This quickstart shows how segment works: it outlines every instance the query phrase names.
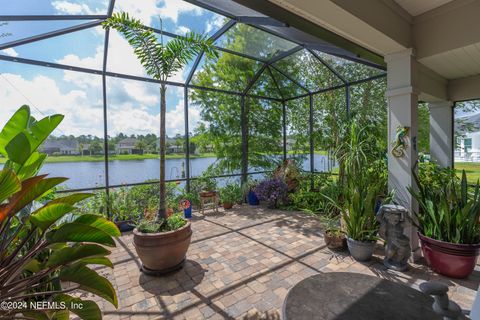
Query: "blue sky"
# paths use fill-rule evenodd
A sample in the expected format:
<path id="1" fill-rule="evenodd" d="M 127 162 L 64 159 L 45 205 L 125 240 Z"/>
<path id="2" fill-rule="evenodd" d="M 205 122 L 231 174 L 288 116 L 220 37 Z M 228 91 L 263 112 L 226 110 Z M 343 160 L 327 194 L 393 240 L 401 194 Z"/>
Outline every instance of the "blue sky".
<path id="1" fill-rule="evenodd" d="M 103 136 L 101 81 L 99 76 L 8 62 L 0 62 L 0 126 L 21 104 L 29 104 L 37 117 L 53 113 L 61 113 L 67 116 L 55 134 L 89 134 Z M 114 135 L 120 132 L 128 134 L 158 132 L 159 122 L 159 108 L 158 85 L 114 78 L 107 80 L 109 111 L 109 134 Z M 104 31 L 100 26 L 33 43 L 4 50 L 2 54 L 95 69 L 102 69 Z M 164 30 L 183 35 L 188 30 L 213 34 L 225 22 L 223 17 L 179 0 L 116 0 L 115 11 L 125 11 L 140 19 L 147 25 L 158 27 L 162 18 Z M 107 1 L 100 0 L 16 0 L 2 4 L 2 13 L 10 14 L 106 14 Z M 113 72 L 145 76 L 145 72 L 135 57 L 128 43 L 117 32 L 111 32 L 107 69 Z M 11 35 L 0 40 L 3 43 L 86 22 L 82 21 L 33 21 L 29 22 L 11 22 L 0 27 L 0 33 L 10 33 Z M 172 135 L 184 132 L 183 88 L 170 87 L 168 93 L 167 106 L 167 134 Z M 189 116 L 192 130 L 200 118 L 200 111 L 192 105 Z M 174 76 L 170 80 L 183 83 L 192 64 Z"/>

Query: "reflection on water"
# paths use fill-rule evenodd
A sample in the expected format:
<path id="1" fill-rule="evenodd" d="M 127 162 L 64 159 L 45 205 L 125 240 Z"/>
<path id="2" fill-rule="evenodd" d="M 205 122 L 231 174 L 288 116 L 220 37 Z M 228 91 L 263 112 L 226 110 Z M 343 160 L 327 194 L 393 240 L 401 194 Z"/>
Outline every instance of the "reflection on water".
<path id="1" fill-rule="evenodd" d="M 64 184 L 68 189 L 86 188 L 105 185 L 105 167 L 104 162 L 66 162 L 64 163 L 46 163 L 43 167 L 40 173 L 52 176 L 67 177 L 71 178 Z M 146 159 L 144 160 L 133 160 L 125 161 L 115 160 L 109 162 L 109 173 L 110 185 L 117 185 L 141 182 L 152 179 L 159 179 L 159 159 Z M 182 178 L 185 170 L 185 159 L 166 159 L 166 178 L 170 180 Z M 192 177 L 201 175 L 208 167 L 216 161 L 216 158 L 211 157 L 209 158 L 195 158 L 190 160 L 190 172 Z M 315 155 L 314 159 L 316 171 L 329 171 L 328 157 L 321 155 Z M 304 170 L 309 170 L 310 166 L 309 160 L 309 156 L 305 156 L 302 162 L 302 166 Z"/>

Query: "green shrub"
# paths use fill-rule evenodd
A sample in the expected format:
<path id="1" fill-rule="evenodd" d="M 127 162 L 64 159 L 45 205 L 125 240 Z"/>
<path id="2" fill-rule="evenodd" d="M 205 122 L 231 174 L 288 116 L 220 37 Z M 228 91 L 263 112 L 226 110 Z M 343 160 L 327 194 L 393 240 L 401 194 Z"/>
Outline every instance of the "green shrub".
<path id="1" fill-rule="evenodd" d="M 418 164 L 418 179 L 422 186 L 430 190 L 435 191 L 439 191 L 445 186 L 452 183 L 459 183 L 459 179 L 456 175 L 455 170 L 450 168 L 443 168 L 439 166 L 434 162 L 424 162 Z"/>
<path id="2" fill-rule="evenodd" d="M 158 210 L 159 198 L 159 184 L 148 184 L 129 187 L 122 187 L 115 189 L 110 189 L 109 194 L 110 198 L 111 218 L 118 221 L 131 219 L 137 221 L 143 218 L 145 211 L 150 212 L 155 212 Z M 79 211 L 85 213 L 89 213 L 100 214 L 106 216 L 108 211 L 106 207 L 107 201 L 105 190 L 96 193 L 94 197 L 83 203 Z M 176 183 L 171 182 L 166 184 L 166 195 L 168 207 L 178 210 L 178 196 L 179 190 Z"/>
<path id="3" fill-rule="evenodd" d="M 241 188 L 238 184 L 227 184 L 226 186 L 220 189 L 220 199 L 222 203 L 237 203 L 241 201 L 243 196 Z"/>
<path id="4" fill-rule="evenodd" d="M 217 188 L 217 184 L 215 179 L 211 177 L 204 175 L 201 176 L 194 180 L 194 184 L 196 188 L 199 192 L 204 191 L 213 191 Z"/>
<path id="5" fill-rule="evenodd" d="M 340 195 L 340 188 L 336 180 L 332 175 L 324 174 L 316 174 L 312 177 L 309 175 L 304 175 L 299 186 L 298 191 L 289 194 L 290 206 L 292 209 L 299 210 L 312 214 L 334 214 L 339 213 L 337 209 L 325 196 L 331 199 L 337 199 Z M 310 178 L 314 178 L 314 183 L 315 189 L 311 190 L 311 185 Z"/>
<path id="6" fill-rule="evenodd" d="M 192 202 L 192 204 L 197 207 L 200 206 L 200 202 L 199 193 L 206 190 L 211 191 L 215 190 L 217 188 L 217 184 L 215 179 L 205 175 L 200 177 L 196 179 L 191 180 L 190 185 L 190 192 L 188 195 L 192 198 L 188 199 Z M 208 170 L 205 174 L 209 174 Z"/>
<path id="7" fill-rule="evenodd" d="M 158 221 L 154 220 L 148 221 L 150 220 L 142 220 L 138 223 L 137 228 L 139 232 L 146 233 L 155 233 L 173 231 L 178 229 L 184 226 L 187 222 L 182 216 L 181 214 L 174 214 L 166 219 L 162 219 Z"/>

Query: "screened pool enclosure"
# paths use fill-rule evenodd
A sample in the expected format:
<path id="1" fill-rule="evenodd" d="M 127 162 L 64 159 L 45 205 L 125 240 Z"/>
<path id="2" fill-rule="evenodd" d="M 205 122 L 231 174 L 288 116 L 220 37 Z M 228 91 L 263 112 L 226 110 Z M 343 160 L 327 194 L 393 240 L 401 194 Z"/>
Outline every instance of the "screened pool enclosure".
<path id="1" fill-rule="evenodd" d="M 71 177 L 63 191 L 82 190 L 107 190 L 127 186 L 158 183 L 159 90 L 158 82 L 146 74 L 126 41 L 115 31 L 104 30 L 100 23 L 115 12 L 126 11 L 141 19 L 158 34 L 159 41 L 168 41 L 190 30 L 205 33 L 214 41 L 220 57 L 212 59 L 201 54 L 167 82 L 167 177 L 169 181 L 179 181 L 189 191 L 190 182 L 202 175 L 224 178 L 236 177 L 241 179 L 271 171 L 284 159 L 295 158 L 306 173 L 331 171 L 335 165 L 332 154 L 338 124 L 350 117 L 386 128 L 385 69 L 341 54 L 324 53 L 320 47 L 290 39 L 265 27 L 270 21 L 237 16 L 209 7 L 209 11 L 195 1 L 184 2 L 174 0 L 154 1 L 148 6 L 135 8 L 135 1 L 95 1 L 87 10 L 78 4 L 78 10 L 47 1 L 40 1 L 32 7 L 27 1 L 17 1 L 2 8 L 0 32 L 0 55 L 2 123 L 22 104 L 30 105 L 34 113 L 39 116 L 57 113 L 65 114 L 64 121 L 51 139 L 45 143 L 43 151 L 51 156 L 44 170 L 52 174 Z"/>

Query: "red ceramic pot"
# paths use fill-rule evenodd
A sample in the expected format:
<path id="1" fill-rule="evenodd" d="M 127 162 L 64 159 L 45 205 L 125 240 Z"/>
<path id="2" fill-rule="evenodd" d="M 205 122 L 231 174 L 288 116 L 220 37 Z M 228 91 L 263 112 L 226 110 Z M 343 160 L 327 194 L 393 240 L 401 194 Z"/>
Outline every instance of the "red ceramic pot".
<path id="1" fill-rule="evenodd" d="M 455 244 L 432 239 L 418 233 L 420 239 L 422 250 L 428 266 L 434 271 L 443 275 L 454 278 L 466 278 L 472 273 L 475 267 L 480 250 L 480 244 Z"/>
<path id="2" fill-rule="evenodd" d="M 223 208 L 227 210 L 232 208 L 233 207 L 233 203 L 231 202 L 223 202 Z"/>

